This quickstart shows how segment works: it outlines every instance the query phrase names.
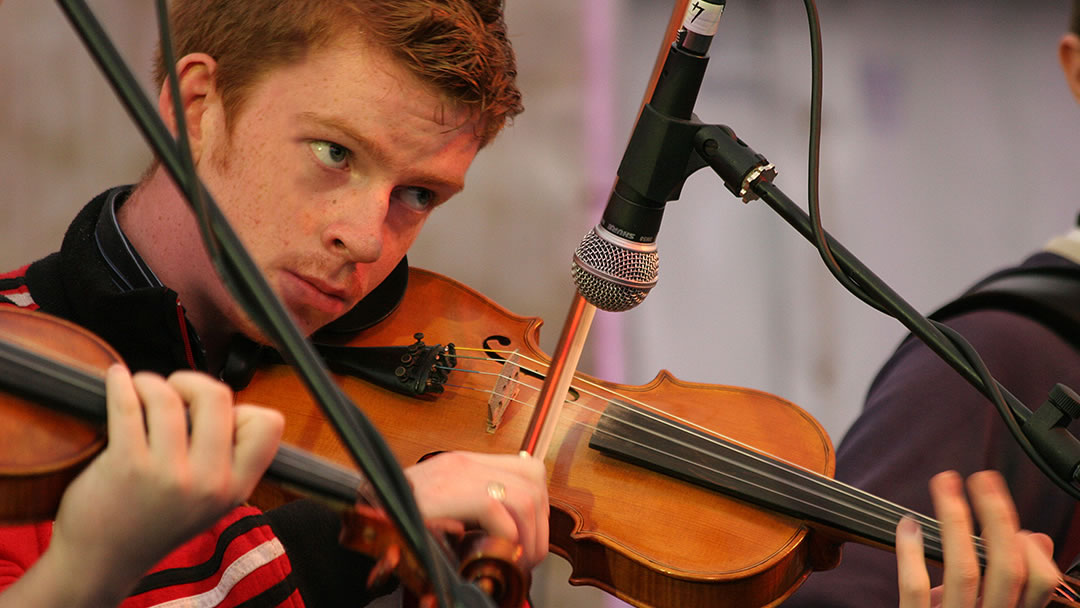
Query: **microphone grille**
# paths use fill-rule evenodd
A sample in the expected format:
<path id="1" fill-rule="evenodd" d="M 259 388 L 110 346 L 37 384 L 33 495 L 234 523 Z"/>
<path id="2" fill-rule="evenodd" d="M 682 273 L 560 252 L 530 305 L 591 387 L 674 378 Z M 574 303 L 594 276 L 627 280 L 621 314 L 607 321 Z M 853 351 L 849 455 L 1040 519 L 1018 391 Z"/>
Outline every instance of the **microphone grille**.
<path id="1" fill-rule="evenodd" d="M 658 255 L 654 244 L 643 245 L 614 236 L 602 237 L 594 227 L 583 239 L 575 252 L 571 270 L 574 281 L 580 294 L 591 304 L 602 310 L 616 312 L 628 310 L 640 304 L 657 281 L 658 271 Z M 624 241 L 626 245 L 616 244 L 615 240 Z"/>

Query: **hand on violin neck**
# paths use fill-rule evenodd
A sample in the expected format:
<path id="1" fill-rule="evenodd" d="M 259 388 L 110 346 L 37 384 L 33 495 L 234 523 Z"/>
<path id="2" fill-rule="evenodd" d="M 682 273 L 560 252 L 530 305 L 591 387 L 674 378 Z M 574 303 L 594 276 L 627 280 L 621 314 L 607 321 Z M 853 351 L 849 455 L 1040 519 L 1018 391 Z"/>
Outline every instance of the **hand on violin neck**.
<path id="1" fill-rule="evenodd" d="M 941 540 L 944 553 L 944 579 L 942 585 L 931 589 L 924 556 L 922 531 L 914 520 L 905 517 L 897 526 L 896 547 L 901 608 L 949 607 L 962 608 L 978 606 L 1040 608 L 1046 605 L 1061 576 L 1052 558 L 1053 544 L 1049 537 L 1019 529 L 1016 511 L 1003 478 L 995 471 L 983 471 L 968 477 L 967 488 L 986 546 L 986 566 L 981 576 L 973 535 L 972 514 L 964 495 L 963 482 L 957 472 L 949 471 L 937 475 L 929 482 L 936 515 L 941 523 Z"/>
<path id="2" fill-rule="evenodd" d="M 429 523 L 434 522 L 448 531 L 457 532 L 472 524 L 478 525 L 488 533 L 519 544 L 524 552 L 524 562 L 529 569 L 539 563 L 548 552 L 548 519 L 549 507 L 544 463 L 536 458 L 514 455 L 499 455 L 468 452 L 445 452 L 407 468 L 404 473 L 412 485 L 421 514 Z"/>
<path id="3" fill-rule="evenodd" d="M 251 405 L 234 406 L 231 391 L 218 381 L 198 372 L 176 372 L 167 379 L 144 372 L 132 376 L 121 366 L 115 365 L 108 369 L 106 380 L 108 447 L 67 487 L 56 518 L 51 544 L 41 562 L 70 569 L 62 579 L 77 579 L 83 587 L 68 593 L 93 598 L 87 605 L 110 605 L 116 597 L 123 598 L 147 570 L 178 546 L 205 529 L 246 499 L 273 458 L 284 423 L 280 413 Z M 186 411 L 190 411 L 190 433 Z"/>

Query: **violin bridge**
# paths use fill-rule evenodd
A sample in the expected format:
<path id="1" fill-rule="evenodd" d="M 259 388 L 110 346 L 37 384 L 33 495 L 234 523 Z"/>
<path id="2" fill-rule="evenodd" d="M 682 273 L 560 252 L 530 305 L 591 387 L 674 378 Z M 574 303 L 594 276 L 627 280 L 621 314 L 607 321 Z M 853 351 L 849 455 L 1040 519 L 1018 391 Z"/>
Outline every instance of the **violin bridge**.
<path id="1" fill-rule="evenodd" d="M 518 380 L 520 374 L 519 353 L 515 350 L 505 361 L 499 373 L 488 403 L 487 428 L 487 433 L 494 434 L 497 429 L 508 406 L 518 395 L 520 384 Z"/>

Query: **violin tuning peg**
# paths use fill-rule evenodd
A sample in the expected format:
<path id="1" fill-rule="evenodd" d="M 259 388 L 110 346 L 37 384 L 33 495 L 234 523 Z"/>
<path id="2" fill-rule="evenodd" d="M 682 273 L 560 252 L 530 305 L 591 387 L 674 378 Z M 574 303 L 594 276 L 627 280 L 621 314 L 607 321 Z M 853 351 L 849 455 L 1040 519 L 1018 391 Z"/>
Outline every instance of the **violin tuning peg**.
<path id="1" fill-rule="evenodd" d="M 369 573 L 366 583 L 368 589 L 373 588 L 385 581 L 387 577 L 387 571 L 380 566 L 381 562 L 376 564 Z"/>
<path id="2" fill-rule="evenodd" d="M 394 571 L 400 563 L 401 553 L 400 547 L 396 545 L 390 545 L 382 557 L 377 562 L 370 572 L 367 581 L 368 588 L 374 587 L 387 579 L 390 573 Z"/>
<path id="3" fill-rule="evenodd" d="M 432 594 L 426 594 L 419 599 L 418 603 L 420 608 L 437 608 L 437 604 L 436 597 Z"/>
<path id="4" fill-rule="evenodd" d="M 387 563 L 390 570 L 396 569 L 400 562 L 401 558 L 401 549 L 399 545 L 394 544 L 389 547 L 383 559 Z"/>

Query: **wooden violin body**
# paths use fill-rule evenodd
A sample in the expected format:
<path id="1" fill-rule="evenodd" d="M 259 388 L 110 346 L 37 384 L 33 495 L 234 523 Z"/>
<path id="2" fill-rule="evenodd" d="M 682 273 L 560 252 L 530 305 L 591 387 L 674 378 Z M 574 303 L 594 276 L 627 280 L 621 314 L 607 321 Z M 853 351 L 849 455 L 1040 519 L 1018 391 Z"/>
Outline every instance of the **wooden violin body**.
<path id="1" fill-rule="evenodd" d="M 104 381 L 105 368 L 122 360 L 107 343 L 79 326 L 47 314 L 0 305 L 0 418 L 5 422 L 0 427 L 0 525 L 38 522 L 54 518 L 67 486 L 105 445 L 106 392 Z M 368 583 L 393 573 L 426 606 L 435 606 L 428 574 L 408 549 L 385 513 L 354 501 L 364 480 L 353 472 L 283 442 L 263 479 L 277 484 L 276 494 L 315 496 L 340 509 L 343 517 L 341 544 L 378 559 Z M 520 548 L 507 540 L 482 536 L 470 537 L 458 562 L 460 576 L 484 589 L 499 608 L 520 607 L 527 591 L 529 577 L 520 564 Z"/>
<path id="2" fill-rule="evenodd" d="M 942 552 L 936 521 L 831 479 L 834 452 L 822 428 L 801 409 L 768 394 L 745 389 L 682 382 L 663 372 L 646 386 L 617 385 L 579 376 L 571 388 L 546 459 L 551 507 L 551 549 L 571 561 L 573 583 L 595 585 L 638 606 L 763 606 L 781 603 L 811 571 L 835 565 L 840 541 L 851 540 L 888 548 L 896 542 L 892 532 L 901 517 L 914 517 L 924 526 L 927 558 L 940 561 Z M 471 290 L 432 273 L 414 270 L 406 299 L 392 317 L 365 332 L 352 345 L 409 344 L 419 330 L 434 341 L 458 343 L 457 365 L 450 374 L 436 373 L 446 392 L 415 399 L 346 376 L 340 381 L 381 430 L 404 466 L 438 450 L 463 450 L 499 453 L 516 452 L 541 385 L 535 371 L 547 363 L 535 344 L 540 321 L 514 316 Z M 8 394 L 0 402 L 5 423 L 0 430 L 0 523 L 51 519 L 66 485 L 105 444 L 101 426 L 105 413 L 104 367 L 118 359 L 108 346 L 82 329 L 47 315 L 0 307 L 0 378 Z M 317 454 L 283 443 L 266 475 L 285 485 L 262 493 L 265 500 L 280 500 L 284 488 L 308 488 L 314 495 L 344 505 L 355 548 L 369 551 L 420 594 L 426 593 L 423 575 L 395 550 L 400 543 L 383 516 L 350 507 L 364 481 L 351 470 L 324 461 L 349 462 L 336 436 L 287 367 L 267 367 L 239 398 L 278 407 L 288 417 L 287 440 Z M 527 578 L 515 565 L 516 547 L 496 543 L 467 556 L 462 573 L 492 591 L 502 606 L 518 606 Z M 1051 605 L 1079 607 L 1076 582 L 1065 577 Z M 423 358 L 448 363 L 456 354 L 447 349 L 447 357 Z M 411 345 L 402 351 L 402 359 L 415 359 Z M 501 420 L 488 408 L 502 403 Z"/>
<path id="3" fill-rule="evenodd" d="M 594 585 L 638 606 L 764 606 L 779 603 L 815 568 L 837 561 L 835 546 L 808 543 L 808 528 L 801 520 L 772 513 L 696 485 L 609 456 L 588 446 L 603 412 L 618 403 L 647 404 L 647 408 L 782 459 L 820 475 L 832 476 L 834 451 L 826 432 L 807 412 L 773 395 L 741 388 L 681 382 L 665 371 L 645 386 L 619 385 L 581 376 L 573 384 L 546 457 L 551 505 L 551 549 L 572 563 L 571 583 Z M 457 366 L 446 383 L 445 392 L 426 398 L 409 398 L 350 377 L 339 378 L 345 390 L 382 433 L 402 465 L 407 466 L 434 451 L 461 450 L 496 453 L 516 453 L 526 428 L 541 381 L 523 370 L 546 367 L 547 358 L 538 348 L 539 319 L 515 316 L 473 290 L 431 272 L 412 269 L 405 299 L 390 317 L 348 342 L 355 346 L 406 345 L 421 331 L 425 342 L 457 345 Z M 287 416 L 284 440 L 343 463 L 349 460 L 332 429 L 286 367 L 275 366 L 260 370 L 238 399 L 275 406 Z M 496 429 L 488 432 L 488 405 L 494 392 L 508 404 Z M 513 378 L 514 367 L 498 359 L 509 357 L 506 351 L 517 351 L 522 370 Z"/>
<path id="4" fill-rule="evenodd" d="M 28 398 L 28 391 L 6 386 L 27 379 L 2 357 L 0 361 L 0 377 L 8 391 L 2 397 L 3 423 L 0 427 L 0 497 L 0 522 L 29 522 L 52 518 L 68 484 L 105 445 L 105 430 L 40 405 L 40 400 Z M 103 341 L 73 324 L 56 318 L 8 307 L 0 307 L 0 334 L 5 354 L 9 345 L 46 353 L 67 365 L 96 375 L 103 384 L 104 370 L 109 364 L 121 361 L 119 355 Z M 41 389 L 64 390 L 54 384 Z"/>

